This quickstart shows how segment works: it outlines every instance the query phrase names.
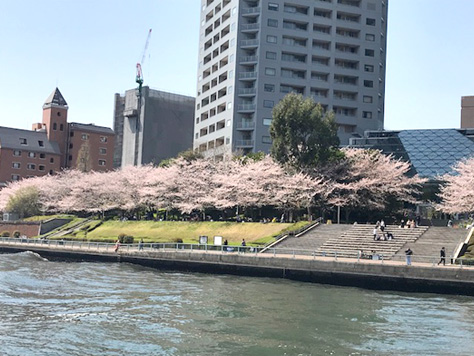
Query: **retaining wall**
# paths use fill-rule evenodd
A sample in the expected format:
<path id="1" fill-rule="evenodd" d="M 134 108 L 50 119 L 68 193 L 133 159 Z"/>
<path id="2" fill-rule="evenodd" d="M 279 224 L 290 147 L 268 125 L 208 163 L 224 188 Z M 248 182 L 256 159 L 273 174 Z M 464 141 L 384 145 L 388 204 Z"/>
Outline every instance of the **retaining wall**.
<path id="1" fill-rule="evenodd" d="M 40 222 L 8 222 L 2 221 L 4 222 L 0 222 L 0 233 L 6 231 L 10 232 L 11 237 L 15 231 L 19 231 L 21 235 L 27 236 L 28 238 L 40 235 L 39 234 L 40 228 Z"/>
<path id="2" fill-rule="evenodd" d="M 118 254 L 112 252 L 76 251 L 28 246 L 23 247 L 0 245 L 0 252 L 17 252 L 27 250 L 37 252 L 42 256 L 51 260 L 99 261 L 104 262 L 126 262 L 163 270 L 170 270 L 265 277 L 284 278 L 303 281 L 380 290 L 395 290 L 399 291 L 467 295 L 474 295 L 474 268 L 413 266 L 367 263 L 354 261 L 349 262 L 330 260 L 297 259 L 280 257 L 266 257 L 242 254 L 217 254 L 209 253 L 165 251 L 132 253 L 122 252 Z"/>

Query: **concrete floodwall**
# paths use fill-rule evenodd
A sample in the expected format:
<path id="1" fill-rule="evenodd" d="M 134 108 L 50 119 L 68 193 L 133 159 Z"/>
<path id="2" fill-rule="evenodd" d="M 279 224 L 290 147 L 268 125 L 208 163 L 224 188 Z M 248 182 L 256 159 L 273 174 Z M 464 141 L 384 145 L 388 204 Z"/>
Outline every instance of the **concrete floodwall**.
<path id="1" fill-rule="evenodd" d="M 346 286 L 351 286 L 379 290 L 394 290 L 408 292 L 418 292 L 463 295 L 469 295 L 474 296 L 474 270 L 470 268 L 453 266 L 440 267 L 427 265 L 413 266 L 389 264 L 379 264 L 359 262 L 355 260 L 304 259 L 283 257 L 265 257 L 255 254 L 244 254 L 232 253 L 226 254 L 180 251 L 132 252 L 95 251 L 80 250 L 74 251 L 58 248 L 52 248 L 37 246 L 8 246 L 0 244 L 0 252 L 12 252 L 28 250 L 35 252 L 48 259 L 84 261 L 123 262 L 136 264 L 162 270 L 169 270 L 264 277 L 284 278 L 301 281 Z"/>

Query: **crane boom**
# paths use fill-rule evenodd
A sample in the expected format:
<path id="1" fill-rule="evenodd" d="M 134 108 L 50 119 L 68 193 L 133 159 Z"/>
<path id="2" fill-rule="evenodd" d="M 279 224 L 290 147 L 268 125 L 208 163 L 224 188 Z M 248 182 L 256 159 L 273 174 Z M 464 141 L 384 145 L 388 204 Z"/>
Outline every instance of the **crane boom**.
<path id="1" fill-rule="evenodd" d="M 143 83 L 143 74 L 142 67 L 143 63 L 145 60 L 146 53 L 149 43 L 151 35 L 152 29 L 149 29 L 144 49 L 142 53 L 142 54 L 140 62 L 137 62 L 136 67 L 136 81 L 139 85 L 139 92 L 141 92 L 141 88 Z"/>

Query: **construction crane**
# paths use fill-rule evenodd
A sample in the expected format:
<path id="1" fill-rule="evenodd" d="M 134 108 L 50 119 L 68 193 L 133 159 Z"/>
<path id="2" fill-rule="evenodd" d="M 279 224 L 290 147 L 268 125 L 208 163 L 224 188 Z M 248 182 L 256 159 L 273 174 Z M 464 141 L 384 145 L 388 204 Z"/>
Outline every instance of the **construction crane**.
<path id="1" fill-rule="evenodd" d="M 139 85 L 138 90 L 139 97 L 141 96 L 141 92 L 143 83 L 144 81 L 143 76 L 142 65 L 145 59 L 146 53 L 149 43 L 152 31 L 152 29 L 149 29 L 145 45 L 140 62 L 139 61 L 136 65 L 136 83 Z"/>
<path id="2" fill-rule="evenodd" d="M 146 53 L 151 35 L 152 29 L 149 29 L 144 49 L 142 54 L 141 59 L 136 65 L 136 80 L 135 80 L 138 85 L 137 96 L 137 111 L 135 131 L 135 142 L 134 163 L 135 167 L 140 164 L 138 159 L 139 145 L 139 136 L 141 129 L 141 122 L 140 118 L 141 114 L 142 98 L 142 86 L 144 81 L 143 76 L 142 66 L 145 60 Z"/>

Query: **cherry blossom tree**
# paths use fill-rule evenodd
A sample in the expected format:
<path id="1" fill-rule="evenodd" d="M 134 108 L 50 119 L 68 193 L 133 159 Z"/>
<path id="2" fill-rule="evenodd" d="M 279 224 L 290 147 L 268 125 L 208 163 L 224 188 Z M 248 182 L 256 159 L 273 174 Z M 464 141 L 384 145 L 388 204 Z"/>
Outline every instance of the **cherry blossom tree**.
<path id="1" fill-rule="evenodd" d="M 474 212 L 474 158 L 470 158 L 456 164 L 453 168 L 453 173 L 444 175 L 439 179 L 445 183 L 441 187 L 438 195 L 441 199 L 441 202 L 438 206 L 439 209 L 447 213 L 470 213 Z"/>
<path id="2" fill-rule="evenodd" d="M 342 149 L 345 157 L 342 161 L 337 163 L 332 167 L 333 171 L 328 175 L 332 176 L 334 189 L 330 196 L 329 203 L 334 206 L 350 208 L 385 209 L 389 197 L 405 202 L 414 203 L 418 201 L 416 196 L 425 180 L 417 176 L 409 177 L 405 174 L 410 170 L 410 163 L 396 159 L 391 155 L 386 155 L 378 150 L 369 150 L 349 148 Z"/>

